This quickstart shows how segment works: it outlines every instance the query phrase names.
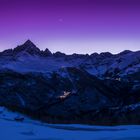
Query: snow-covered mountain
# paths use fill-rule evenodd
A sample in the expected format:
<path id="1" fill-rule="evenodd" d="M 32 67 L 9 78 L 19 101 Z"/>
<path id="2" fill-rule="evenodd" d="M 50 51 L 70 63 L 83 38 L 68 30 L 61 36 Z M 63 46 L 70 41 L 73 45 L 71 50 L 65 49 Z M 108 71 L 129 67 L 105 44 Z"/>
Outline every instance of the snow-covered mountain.
<path id="1" fill-rule="evenodd" d="M 140 100 L 140 94 L 139 96 L 140 88 L 140 52 L 125 51 L 114 55 L 108 52 L 99 54 L 95 53 L 88 55 L 77 54 L 67 55 L 61 52 L 51 53 L 48 48 L 42 51 L 38 48 L 29 40 L 23 44 L 13 49 L 6 50 L 0 53 L 0 104 L 9 108 L 26 114 L 34 118 L 53 123 L 81 123 L 106 124 L 139 123 L 140 119 L 135 119 L 135 116 L 140 116 L 139 111 L 139 106 L 133 109 L 134 110 L 129 109 L 131 105 L 139 104 Z M 127 109 L 122 109 L 126 107 L 127 105 Z M 124 116 L 119 118 L 118 116 Z"/>
<path id="2" fill-rule="evenodd" d="M 139 51 L 135 52 L 129 51 L 127 50 L 120 53 L 114 55 L 108 52 L 98 54 L 94 53 L 90 55 L 83 55 L 77 54 L 67 55 L 63 53 L 59 52 L 57 52 L 53 54 L 47 49 L 44 51 L 42 51 L 38 48 L 29 40 L 27 40 L 24 44 L 17 47 L 13 49 L 6 50 L 0 53 L 0 69 L 10 69 L 19 72 L 38 72 L 49 73 L 55 71 L 59 71 L 59 69 L 63 69 L 67 67 L 75 67 L 86 71 L 95 76 L 105 78 L 121 77 L 135 73 L 140 71 L 140 53 Z"/>

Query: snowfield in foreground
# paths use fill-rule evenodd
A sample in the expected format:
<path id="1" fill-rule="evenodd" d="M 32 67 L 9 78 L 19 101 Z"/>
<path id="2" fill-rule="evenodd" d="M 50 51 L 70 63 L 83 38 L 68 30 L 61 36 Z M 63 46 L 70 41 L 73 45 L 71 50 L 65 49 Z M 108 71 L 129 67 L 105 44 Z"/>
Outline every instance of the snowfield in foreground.
<path id="1" fill-rule="evenodd" d="M 8 111 L 8 110 L 2 107 L 0 109 L 0 140 L 139 140 L 140 138 L 140 126 L 118 126 L 112 127 L 98 126 L 78 125 L 56 125 L 43 123 L 36 121 L 34 121 L 20 114 Z M 24 120 L 22 121 L 15 121 L 15 118 L 24 118 Z"/>
<path id="2" fill-rule="evenodd" d="M 72 125 L 65 125 L 63 128 L 61 125 L 57 125 L 57 127 L 54 125 L 46 126 L 34 124 L 29 123 L 9 121 L 4 120 L 0 120 L 0 139 L 3 140 L 139 140 L 140 138 L 140 126 L 129 126 L 109 127 L 100 127 L 92 126 Z"/>

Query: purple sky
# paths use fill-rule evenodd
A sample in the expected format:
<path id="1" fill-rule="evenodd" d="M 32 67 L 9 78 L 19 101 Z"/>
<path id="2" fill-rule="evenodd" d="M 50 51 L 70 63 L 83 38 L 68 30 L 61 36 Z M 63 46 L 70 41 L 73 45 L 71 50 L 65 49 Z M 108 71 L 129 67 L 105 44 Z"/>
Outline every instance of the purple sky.
<path id="1" fill-rule="evenodd" d="M 54 52 L 59 50 L 60 51 L 70 54 L 74 52 L 79 53 L 87 53 L 109 51 L 113 53 L 119 52 L 125 49 L 140 50 L 140 0 L 0 0 L 0 51 L 8 48 L 12 48 L 18 45 L 18 44 L 22 44 L 25 40 L 30 39 L 41 49 L 49 48 L 50 50 Z"/>

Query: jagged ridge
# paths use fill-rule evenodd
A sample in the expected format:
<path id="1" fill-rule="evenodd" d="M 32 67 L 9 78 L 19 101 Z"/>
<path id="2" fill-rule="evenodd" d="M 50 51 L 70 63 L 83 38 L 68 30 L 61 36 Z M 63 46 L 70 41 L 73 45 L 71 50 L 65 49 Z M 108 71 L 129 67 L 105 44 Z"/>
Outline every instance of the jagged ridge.
<path id="1" fill-rule="evenodd" d="M 78 54 L 68 55 L 58 52 L 53 54 L 47 48 L 44 52 L 38 48 L 29 40 L 23 44 L 14 49 L 6 50 L 0 54 L 0 104 L 12 109 L 20 111 L 33 117 L 44 121 L 58 123 L 78 123 L 109 124 L 132 123 L 140 123 L 139 116 L 136 120 L 135 115 L 140 116 L 139 111 L 139 106 L 136 106 L 132 111 L 131 106 L 139 104 L 140 100 L 139 91 L 140 93 L 140 52 L 124 51 L 118 54 L 114 55 L 108 52 L 99 54 L 95 53 L 88 55 L 80 55 Z M 122 118 L 118 116 L 123 116 Z"/>

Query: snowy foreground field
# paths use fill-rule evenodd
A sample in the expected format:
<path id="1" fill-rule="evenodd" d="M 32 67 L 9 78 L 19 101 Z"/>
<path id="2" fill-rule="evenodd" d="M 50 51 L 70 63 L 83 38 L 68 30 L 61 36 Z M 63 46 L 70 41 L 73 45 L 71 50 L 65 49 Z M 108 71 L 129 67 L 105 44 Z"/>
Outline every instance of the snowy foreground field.
<path id="1" fill-rule="evenodd" d="M 0 107 L 0 140 L 140 140 L 140 126 L 121 126 L 109 127 L 81 125 L 52 125 L 43 123 L 36 121 L 34 121 L 20 114 L 11 112 L 6 109 L 2 107 Z M 20 117 L 24 117 L 24 121 L 20 122 L 21 121 L 15 121 L 15 118 L 22 118 Z"/>

